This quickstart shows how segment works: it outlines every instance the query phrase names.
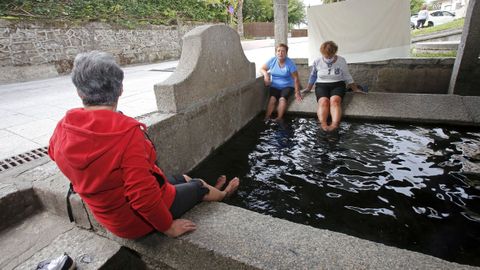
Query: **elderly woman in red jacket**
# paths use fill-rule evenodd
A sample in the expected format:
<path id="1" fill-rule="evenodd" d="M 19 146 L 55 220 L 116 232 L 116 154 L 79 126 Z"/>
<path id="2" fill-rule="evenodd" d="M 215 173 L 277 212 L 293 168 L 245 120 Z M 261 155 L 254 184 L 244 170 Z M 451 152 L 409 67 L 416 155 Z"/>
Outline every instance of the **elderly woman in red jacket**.
<path id="1" fill-rule="evenodd" d="M 200 179 L 192 179 L 187 176 L 167 178 L 160 168 L 155 165 L 156 153 L 153 145 L 146 135 L 146 126 L 134 119 L 116 111 L 117 104 L 122 91 L 123 72 L 110 54 L 94 51 L 89 53 L 79 54 L 75 59 L 72 74 L 72 80 L 83 103 L 83 108 L 69 110 L 58 124 L 50 141 L 49 154 L 73 185 L 74 189 L 87 204 L 98 222 L 111 232 L 120 237 L 134 239 L 158 230 L 173 238 L 196 229 L 195 224 L 188 220 L 178 218 L 200 201 L 220 201 L 235 191 L 239 184 L 239 178 L 233 178 L 223 191 L 219 189 L 226 183 L 224 175 L 219 178 L 215 187 L 210 186 Z"/>

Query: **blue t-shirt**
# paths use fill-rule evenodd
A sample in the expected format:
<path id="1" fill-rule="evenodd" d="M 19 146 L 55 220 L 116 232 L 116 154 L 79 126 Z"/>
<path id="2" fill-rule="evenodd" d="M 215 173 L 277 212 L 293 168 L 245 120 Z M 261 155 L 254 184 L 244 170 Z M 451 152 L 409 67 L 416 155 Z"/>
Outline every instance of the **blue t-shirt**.
<path id="1" fill-rule="evenodd" d="M 270 73 L 271 77 L 271 86 L 278 89 L 282 89 L 288 87 L 294 87 L 294 81 L 291 75 L 294 72 L 298 70 L 294 62 L 290 58 L 286 57 L 284 67 L 280 67 L 277 57 L 272 57 L 266 64 Z"/>

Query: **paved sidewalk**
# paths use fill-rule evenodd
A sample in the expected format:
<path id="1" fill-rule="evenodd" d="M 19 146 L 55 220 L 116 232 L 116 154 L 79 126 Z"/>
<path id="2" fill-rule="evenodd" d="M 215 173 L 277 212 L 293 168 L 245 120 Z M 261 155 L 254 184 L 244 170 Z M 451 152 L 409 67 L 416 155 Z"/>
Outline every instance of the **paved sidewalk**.
<path id="1" fill-rule="evenodd" d="M 56 124 L 69 109 L 83 106 L 77 94 L 69 75 L 53 78 L 19 83 L 0 85 L 0 161 L 10 157 L 36 149 L 47 146 Z M 137 66 L 123 67 L 125 75 L 124 84 L 124 93 L 120 99 L 118 109 L 130 116 L 134 117 L 149 113 L 157 110 L 155 96 L 153 90 L 154 84 L 161 82 L 170 76 L 179 61 L 170 61 L 161 63 Z M 242 45 L 244 48 L 246 57 L 252 62 L 256 63 L 257 74 L 261 65 L 274 55 L 274 39 L 243 41 Z M 290 48 L 289 53 L 290 58 L 308 58 L 308 38 L 290 38 L 289 43 Z"/>
<path id="2" fill-rule="evenodd" d="M 0 123 L 0 160 L 48 145 L 49 139 L 57 123 L 64 115 L 68 109 L 82 106 L 81 101 L 78 97 L 69 75 L 55 78 L 12 84 L 0 85 L 0 115 L 2 115 Z M 159 71 L 175 67 L 179 61 L 172 61 L 149 65 L 125 67 L 124 92 L 120 99 L 118 109 L 130 116 L 134 117 L 157 110 L 153 86 L 169 77 L 173 73 L 169 71 Z"/>

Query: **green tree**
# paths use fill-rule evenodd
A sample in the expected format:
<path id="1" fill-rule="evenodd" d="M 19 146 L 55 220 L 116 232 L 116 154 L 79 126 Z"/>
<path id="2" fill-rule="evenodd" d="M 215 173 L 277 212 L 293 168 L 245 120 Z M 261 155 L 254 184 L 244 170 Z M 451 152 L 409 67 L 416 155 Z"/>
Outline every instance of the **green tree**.
<path id="1" fill-rule="evenodd" d="M 174 22 L 179 19 L 184 20 L 205 21 L 210 22 L 225 21 L 227 15 L 224 3 L 228 0 L 211 1 L 197 0 L 103 0 L 9 0 L 11 1 L 0 0 L 0 16 L 5 16 L 25 18 L 46 19 L 76 21 L 84 22 L 87 21 L 99 21 L 124 24 L 130 26 L 147 23 L 156 24 L 169 24 Z"/>
<path id="2" fill-rule="evenodd" d="M 410 8 L 411 14 L 418 13 L 423 4 L 425 4 L 425 0 L 410 0 Z"/>
<path id="3" fill-rule="evenodd" d="M 243 13 L 244 21 L 253 22 L 274 22 L 273 5 L 273 0 L 244 0 Z M 305 12 L 303 2 L 300 0 L 288 0 L 288 22 L 294 24 L 304 21 L 305 17 Z"/>
<path id="4" fill-rule="evenodd" d="M 225 6 L 225 11 L 229 6 L 233 7 L 235 12 L 234 13 L 236 17 L 237 31 L 242 39 L 244 37 L 243 20 L 244 22 L 243 15 L 243 10 L 244 0 L 206 0 L 207 3 L 213 5 L 221 5 Z"/>
<path id="5" fill-rule="evenodd" d="M 244 21 L 253 22 L 273 22 L 273 0 L 244 0 L 243 15 Z"/>
<path id="6" fill-rule="evenodd" d="M 305 22 L 305 8 L 302 0 L 289 0 L 288 3 L 288 20 L 289 24 L 298 24 L 302 22 Z"/>

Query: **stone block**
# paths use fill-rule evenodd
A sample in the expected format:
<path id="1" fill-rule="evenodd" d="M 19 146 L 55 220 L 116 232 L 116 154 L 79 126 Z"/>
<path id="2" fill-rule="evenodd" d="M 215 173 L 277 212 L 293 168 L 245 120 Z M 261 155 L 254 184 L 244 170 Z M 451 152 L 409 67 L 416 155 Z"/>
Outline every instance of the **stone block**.
<path id="1" fill-rule="evenodd" d="M 189 136 L 194 136 L 195 134 L 191 133 L 185 118 L 184 114 L 179 114 L 157 121 L 155 120 L 157 113 L 141 120 L 148 120 L 144 122 L 148 127 L 148 133 L 156 147 L 157 153 L 157 164 L 167 173 L 184 173 L 192 163 L 192 155 L 189 143 Z"/>
<path id="2" fill-rule="evenodd" d="M 159 111 L 167 113 L 180 112 L 185 110 L 190 107 L 199 105 L 206 102 L 226 89 L 230 88 L 235 85 L 241 85 L 247 82 L 252 82 L 255 78 L 255 65 L 247 60 L 243 52 L 238 34 L 234 30 L 229 27 L 220 25 L 209 25 L 198 27 L 186 34 L 183 39 L 182 55 L 176 70 L 168 79 L 161 83 L 155 85 L 155 90 Z"/>
<path id="3" fill-rule="evenodd" d="M 48 162 L 47 164 L 36 167 L 22 175 L 23 179 L 32 181 L 34 178 L 33 189 L 43 209 L 63 218 L 67 221 L 69 220 L 67 210 L 66 197 L 69 187 L 69 181 L 64 175 L 60 173 L 54 162 Z M 91 225 L 84 205 L 78 194 L 74 194 L 70 198 L 71 205 L 74 218 L 77 225 L 84 228 L 90 229 Z"/>
<path id="4" fill-rule="evenodd" d="M 451 73 L 451 69 L 436 68 L 420 66 L 415 66 L 411 68 L 384 67 L 378 71 L 378 78 L 376 88 L 378 92 L 415 93 L 446 94 L 448 90 L 448 85 Z"/>
<path id="5" fill-rule="evenodd" d="M 212 152 L 212 150 L 221 145 L 243 126 L 241 123 L 241 90 L 238 89 L 234 92 L 229 92 L 225 95 L 217 98 L 214 101 L 215 106 L 207 106 L 209 115 L 209 126 L 211 142 L 206 157 Z M 256 111 L 252 108 L 253 111 Z"/>
<path id="6" fill-rule="evenodd" d="M 266 103 L 268 96 L 268 92 L 265 90 L 263 76 L 256 79 L 255 83 L 248 86 L 241 90 L 240 101 L 240 116 L 241 122 L 240 124 L 241 128 L 256 116 L 260 112 L 266 108 Z"/>
<path id="7" fill-rule="evenodd" d="M 462 97 L 462 101 L 472 120 L 476 125 L 480 125 L 480 96 L 464 96 L 466 97 Z"/>
<path id="8" fill-rule="evenodd" d="M 65 252 L 74 260 L 78 269 L 146 269 L 145 263 L 135 254 L 113 241 L 97 235 L 89 231 L 77 228 L 58 217 L 46 212 L 30 217 L 16 227 L 0 233 L 0 242 L 3 248 L 7 245 L 8 249 L 2 249 L 0 259 L 0 269 L 35 269 L 38 263 L 47 259 L 53 259 L 61 255 Z"/>
<path id="9" fill-rule="evenodd" d="M 160 167 L 168 173 L 184 173 L 190 170 L 206 157 L 215 149 L 222 144 L 256 115 L 261 111 L 265 103 L 266 94 L 262 93 L 263 89 L 263 79 L 259 79 L 254 83 L 249 83 L 245 85 L 235 86 L 221 92 L 210 100 L 210 104 L 200 104 L 184 112 L 173 115 L 156 113 L 138 120 L 147 124 L 149 136 L 157 147 L 157 159 Z M 162 119 L 161 115 L 169 115 Z"/>
<path id="10" fill-rule="evenodd" d="M 8 183 L 3 181 L 0 184 L 0 230 L 2 230 L 13 224 L 17 223 L 36 212 L 40 211 L 42 207 L 38 197 L 36 196 L 30 183 L 26 183 L 23 185 L 14 182 Z"/>

